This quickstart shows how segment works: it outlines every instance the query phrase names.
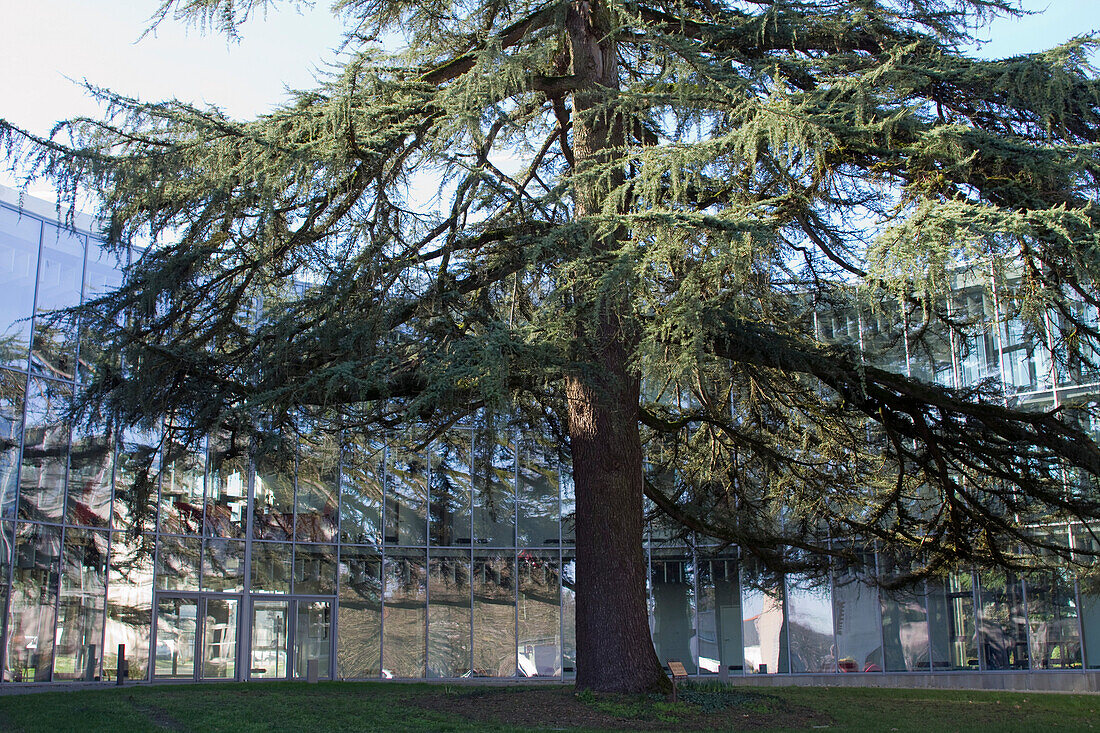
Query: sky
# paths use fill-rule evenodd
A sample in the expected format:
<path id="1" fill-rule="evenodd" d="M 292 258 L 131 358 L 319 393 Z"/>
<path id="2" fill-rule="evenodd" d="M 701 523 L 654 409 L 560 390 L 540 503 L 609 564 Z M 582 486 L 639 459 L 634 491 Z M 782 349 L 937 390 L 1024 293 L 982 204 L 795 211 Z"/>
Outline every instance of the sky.
<path id="1" fill-rule="evenodd" d="M 310 88 L 316 72 L 335 60 L 342 24 L 329 11 L 329 0 L 318 0 L 312 8 L 292 2 L 244 26 L 240 42 L 230 42 L 215 33 L 207 34 L 168 19 L 152 34 L 140 38 L 159 2 L 155 0 L 0 0 L 0 117 L 37 134 L 46 134 L 56 120 L 82 115 L 96 116 L 97 108 L 77 82 L 84 81 L 148 101 L 173 98 L 192 103 L 216 105 L 235 117 L 249 117 L 269 110 L 284 100 L 286 88 Z M 991 58 L 1045 49 L 1074 36 L 1100 29 L 1100 0 L 1025 0 L 1024 7 L 1045 12 L 1019 20 L 1002 20 L 978 34 L 987 41 L 977 53 Z M 28 192 L 52 200 L 52 189 L 42 183 L 33 185 Z M 12 186 L 15 182 L 9 173 L 0 169 L 0 184 Z"/>

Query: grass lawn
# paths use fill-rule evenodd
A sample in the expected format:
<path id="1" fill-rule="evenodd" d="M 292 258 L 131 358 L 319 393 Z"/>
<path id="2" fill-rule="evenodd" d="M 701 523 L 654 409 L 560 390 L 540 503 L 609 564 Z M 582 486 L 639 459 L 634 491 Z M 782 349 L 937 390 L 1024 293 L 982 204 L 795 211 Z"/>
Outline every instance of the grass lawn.
<path id="1" fill-rule="evenodd" d="M 266 683 L 127 687 L 0 696 L 0 731 L 158 731 L 480 731 L 547 730 L 746 730 L 793 731 L 810 730 L 914 732 L 943 731 L 1100 731 L 1100 695 L 834 688 L 719 688 L 713 685 L 687 688 L 675 704 L 660 698 L 575 694 L 571 687 L 552 685 L 514 687 L 428 684 L 346 683 Z"/>

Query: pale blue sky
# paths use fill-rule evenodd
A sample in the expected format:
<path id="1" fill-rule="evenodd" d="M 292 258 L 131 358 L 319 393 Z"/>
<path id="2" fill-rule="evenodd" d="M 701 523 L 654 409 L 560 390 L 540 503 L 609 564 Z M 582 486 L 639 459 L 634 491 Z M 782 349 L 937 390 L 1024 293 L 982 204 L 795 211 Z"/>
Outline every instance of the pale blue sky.
<path id="1" fill-rule="evenodd" d="M 319 0 L 314 8 L 296 14 L 290 1 L 287 8 L 244 27 L 242 42 L 230 44 L 221 36 L 203 34 L 168 20 L 154 34 L 137 41 L 157 0 L 0 0 L 0 116 L 39 134 L 47 132 L 56 119 L 96 113 L 96 107 L 71 79 L 82 80 L 147 100 L 171 98 L 217 105 L 236 117 L 251 116 L 271 108 L 283 98 L 284 87 L 303 88 L 311 86 L 314 71 L 333 59 L 341 25 L 328 11 L 329 0 Z M 1100 0 L 1025 0 L 1025 7 L 1046 12 L 1018 21 L 1002 21 L 979 34 L 991 41 L 982 48 L 982 56 L 1002 56 L 1048 48 L 1072 36 L 1100 29 Z M 0 171 L 0 184 L 13 185 L 10 175 Z M 38 192 L 51 197 L 44 185 Z"/>

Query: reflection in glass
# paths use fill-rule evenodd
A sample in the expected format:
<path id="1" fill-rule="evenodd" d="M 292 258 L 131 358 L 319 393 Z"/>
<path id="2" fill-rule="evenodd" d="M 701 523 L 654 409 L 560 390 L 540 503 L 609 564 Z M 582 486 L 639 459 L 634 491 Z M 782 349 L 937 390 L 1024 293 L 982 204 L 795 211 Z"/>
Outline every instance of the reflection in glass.
<path id="1" fill-rule="evenodd" d="M 425 673 L 426 569 L 425 552 L 406 551 L 385 556 L 383 598 L 384 604 L 382 677 L 412 678 L 423 677 Z"/>
<path id="2" fill-rule="evenodd" d="M 339 629 L 337 639 L 337 662 L 339 677 L 347 679 L 378 677 L 380 672 L 381 636 L 381 558 L 379 552 L 371 548 L 343 546 L 341 550 L 340 567 Z"/>
<path id="3" fill-rule="evenodd" d="M 238 611 L 239 603 L 237 599 L 212 597 L 204 600 L 205 612 L 203 627 L 203 643 L 201 676 L 205 679 L 234 679 L 236 674 Z"/>
<path id="4" fill-rule="evenodd" d="M 559 482 L 556 456 L 551 445 L 526 435 L 519 454 L 517 494 L 519 504 L 518 515 L 518 542 L 521 547 L 538 547 L 558 544 L 560 540 L 559 511 Z"/>
<path id="5" fill-rule="evenodd" d="M 425 455 L 394 447 L 388 453 L 386 512 L 386 525 L 385 542 L 394 544 L 420 546 L 425 544 L 425 528 L 428 491 L 428 466 Z"/>
<path id="6" fill-rule="evenodd" d="M 515 455 L 512 431 L 502 425 L 496 426 L 492 417 L 480 417 L 476 424 L 473 433 L 472 531 L 475 544 L 496 547 L 510 547 L 515 545 Z"/>
<path id="7" fill-rule="evenodd" d="M 145 530 L 152 530 L 156 515 L 157 499 L 157 476 L 160 442 L 160 435 L 132 429 L 123 430 L 117 461 L 115 499 L 113 504 L 114 528 L 128 530 L 132 537 Z"/>
<path id="8" fill-rule="evenodd" d="M 733 558 L 700 559 L 698 566 L 698 623 L 699 629 L 697 643 L 698 659 L 696 663 L 701 674 L 720 673 L 724 665 L 726 673 L 741 674 L 743 667 L 743 645 L 741 629 L 741 602 L 737 560 Z"/>
<path id="9" fill-rule="evenodd" d="M 1073 577 L 1068 570 L 1059 570 L 1032 576 L 1027 579 L 1027 602 L 1031 665 L 1033 669 L 1052 669 L 1081 668 L 1082 662 L 1078 616 Z"/>
<path id="10" fill-rule="evenodd" d="M 105 528 L 109 523 L 112 486 L 113 444 L 105 429 L 89 432 L 83 427 L 74 428 L 71 444 L 66 508 L 67 522 L 73 524 Z"/>
<path id="11" fill-rule="evenodd" d="M 252 607 L 250 677 L 254 679 L 285 679 L 289 675 L 287 647 L 288 643 L 289 621 L 288 601 L 253 600 Z"/>
<path id="12" fill-rule="evenodd" d="M 318 666 L 318 675 L 320 679 L 329 679 L 331 662 L 331 627 L 332 607 L 330 601 L 298 600 L 296 610 L 296 621 L 294 647 L 294 657 L 295 663 L 294 678 L 307 679 L 309 661 L 316 661 Z"/>
<path id="13" fill-rule="evenodd" d="M 429 565 L 428 649 L 427 670 L 428 677 L 457 677 L 469 674 L 471 667 L 471 609 L 470 556 L 468 551 L 440 550 L 432 552 Z"/>
<path id="14" fill-rule="evenodd" d="M 929 581 L 928 605 L 931 636 L 932 669 L 970 669 L 975 671 L 979 668 L 974 611 L 973 580 L 969 573 L 953 573 L 941 582 Z"/>
<path id="15" fill-rule="evenodd" d="M 202 571 L 202 587 L 204 591 L 225 592 L 241 592 L 244 588 L 244 572 L 245 568 L 244 551 L 245 542 L 220 538 L 206 538 L 204 545 Z"/>
<path id="16" fill-rule="evenodd" d="M 20 487 L 19 514 L 21 518 L 60 523 L 62 515 L 69 443 L 69 426 L 64 418 L 72 393 L 70 385 L 32 377 L 28 389 Z"/>
<path id="17" fill-rule="evenodd" d="M 695 674 L 697 670 L 694 651 L 698 642 L 695 632 L 695 602 L 694 569 L 690 555 L 672 551 L 654 550 L 651 560 L 651 584 L 653 604 L 652 634 L 659 661 L 664 665 L 670 660 L 681 660 L 689 674 Z"/>
<path id="18" fill-rule="evenodd" d="M 929 670 L 929 628 L 925 605 L 924 582 L 899 589 L 880 589 L 880 595 L 885 664 L 885 670 L 889 672 Z M 895 565 L 885 556 L 880 556 L 880 573 L 887 579 L 896 574 Z"/>
<path id="19" fill-rule="evenodd" d="M 251 587 L 253 592 L 264 593 L 290 593 L 291 587 L 292 544 L 287 543 L 253 542 L 251 550 Z"/>
<path id="20" fill-rule="evenodd" d="M 562 543 L 567 544 L 575 544 L 575 529 L 576 509 L 575 486 L 571 470 L 566 469 L 568 464 L 562 466 L 560 478 L 561 488 L 561 523 Z"/>
<path id="21" fill-rule="evenodd" d="M 197 599 L 161 596 L 157 602 L 156 645 L 154 672 L 155 678 L 170 679 L 193 679 L 195 672 L 195 648 L 198 619 L 198 603 Z"/>
<path id="22" fill-rule="evenodd" d="M 789 671 L 787 641 L 787 629 L 784 617 L 784 600 L 783 579 L 758 566 L 756 562 L 750 559 L 742 564 L 742 629 L 744 644 L 744 662 L 747 673 L 760 674 L 785 673 Z"/>
<path id="23" fill-rule="evenodd" d="M 121 269 L 126 263 L 126 253 L 120 257 L 108 251 L 95 240 L 90 239 L 84 273 L 84 300 L 86 301 L 116 289 L 124 281 Z M 85 327 L 80 335 L 79 354 L 79 379 L 86 382 L 90 377 L 95 365 L 101 363 L 105 356 L 102 350 L 100 340 Z"/>
<path id="24" fill-rule="evenodd" d="M 343 463 L 340 474 L 341 497 L 340 514 L 340 528 L 342 541 L 352 543 L 381 543 L 381 514 L 386 447 L 380 442 L 376 442 L 362 434 L 351 434 L 345 446 Z"/>
<path id="25" fill-rule="evenodd" d="M 518 561 L 519 592 L 518 597 L 518 673 L 525 677 L 561 676 L 560 589 L 560 571 L 558 554 L 554 552 L 525 551 L 520 554 Z"/>
<path id="26" fill-rule="evenodd" d="M 76 328 L 67 318 L 52 323 L 42 314 L 79 304 L 81 295 L 86 237 L 46 223 L 43 229 L 35 307 L 34 335 L 30 362 L 32 370 L 53 378 L 73 380 L 75 373 Z"/>
<path id="27" fill-rule="evenodd" d="M 30 329 L 29 318 L 32 314 L 42 223 L 38 220 L 0 205 L 0 364 L 26 370 Z"/>
<path id="28" fill-rule="evenodd" d="M 205 532 L 206 536 L 238 538 L 244 536 L 246 519 L 248 460 L 246 439 L 236 435 L 223 435 L 211 440 L 210 457 L 210 480 L 206 495 Z"/>
<path id="29" fill-rule="evenodd" d="M 331 595 L 335 594 L 336 572 L 336 545 L 317 545 L 297 544 L 295 550 L 294 593 L 302 595 Z"/>
<path id="30" fill-rule="evenodd" d="M 429 512 L 431 544 L 444 546 L 471 545 L 471 433 L 467 430 L 455 429 L 433 444 L 431 449 L 430 498 Z"/>
<path id="31" fill-rule="evenodd" d="M 515 607 L 516 591 L 515 559 L 512 554 L 475 553 L 473 560 L 472 584 L 473 596 L 473 674 L 477 676 L 498 677 L 510 677 L 516 675 L 516 642 Z"/>
<path id="32" fill-rule="evenodd" d="M 131 679 L 147 679 L 149 665 L 149 633 L 152 620 L 153 566 L 154 543 L 152 535 L 144 535 L 132 540 L 123 533 L 113 533 L 111 539 L 110 561 L 107 594 L 107 615 L 104 648 L 104 670 L 108 672 L 117 669 L 117 652 L 119 644 L 124 644 L 126 658 L 129 663 Z"/>
<path id="33" fill-rule="evenodd" d="M 176 439 L 170 430 L 165 440 L 165 452 L 161 470 L 159 526 L 161 532 L 195 535 L 202 533 L 204 500 L 205 454 L 204 448 L 193 450 Z"/>
<path id="34" fill-rule="evenodd" d="M 314 431 L 302 444 L 297 476 L 296 521 L 296 542 L 330 542 L 335 540 L 337 528 L 338 500 L 339 445 L 335 435 L 323 435 Z"/>
<path id="35" fill-rule="evenodd" d="M 835 655 L 836 667 L 839 672 L 881 672 L 883 668 L 880 605 L 877 589 L 868 583 L 862 573 L 874 571 L 874 555 L 867 555 L 863 568 L 839 570 L 834 576 L 833 605 L 836 644 Z"/>
<path id="36" fill-rule="evenodd" d="M 1025 614 L 1022 585 L 1019 578 L 1013 574 L 1000 571 L 988 571 L 982 573 L 980 580 L 980 599 L 978 636 L 984 667 L 989 670 L 1006 669 L 1029 669 L 1028 657 L 1027 622 Z"/>
<path id="37" fill-rule="evenodd" d="M 575 676 L 576 672 L 576 564 L 575 557 L 569 556 L 562 556 L 562 582 L 561 604 L 563 639 L 563 675 L 567 678 Z"/>
<path id="38" fill-rule="evenodd" d="M 253 535 L 255 539 L 288 540 L 293 538 L 293 523 L 295 500 L 295 466 L 296 458 L 294 444 L 284 437 L 276 435 L 270 437 L 262 446 L 256 459 L 255 488 L 253 511 Z"/>
<path id="39" fill-rule="evenodd" d="M 833 610 L 830 585 L 827 577 L 821 578 L 800 575 L 788 576 L 787 599 L 788 627 L 791 673 L 814 672 L 835 672 L 837 663 L 833 627 Z M 848 660 L 855 668 L 854 660 Z"/>
<path id="40" fill-rule="evenodd" d="M 60 529 L 43 525 L 19 524 L 16 529 L 9 614 L 5 678 L 14 681 L 49 681 L 51 677 L 55 634 L 55 612 L 61 543 Z"/>
<path id="41" fill-rule="evenodd" d="M 180 537 L 161 534 L 158 538 L 156 569 L 156 587 L 162 590 L 199 591 L 201 547 L 201 539 L 196 537 Z"/>
<path id="42" fill-rule="evenodd" d="M 23 414 L 26 380 L 24 375 L 5 369 L 0 369 L 0 514 L 5 518 L 14 518 L 15 512 L 17 478 L 20 456 L 20 443 L 22 436 Z"/>
<path id="43" fill-rule="evenodd" d="M 62 561 L 61 589 L 56 630 L 56 648 L 54 662 L 54 679 L 99 679 L 105 604 L 105 589 L 107 557 L 107 534 L 102 532 L 69 528 L 65 533 Z"/>

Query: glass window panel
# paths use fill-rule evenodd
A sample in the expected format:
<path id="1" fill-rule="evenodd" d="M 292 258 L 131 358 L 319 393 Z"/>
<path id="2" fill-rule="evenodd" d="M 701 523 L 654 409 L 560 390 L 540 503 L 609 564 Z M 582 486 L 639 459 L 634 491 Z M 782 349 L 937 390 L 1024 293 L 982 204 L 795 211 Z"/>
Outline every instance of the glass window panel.
<path id="1" fill-rule="evenodd" d="M 560 544 L 559 503 L 559 481 L 556 456 L 552 447 L 545 442 L 527 435 L 521 446 L 517 490 L 519 504 L 518 537 L 519 545 L 523 547 L 537 547 Z"/>
<path id="2" fill-rule="evenodd" d="M 497 547 L 515 547 L 515 468 L 514 431 L 490 417 L 481 416 L 476 424 L 473 436 L 474 461 L 472 503 L 472 522 L 474 542 L 479 545 Z"/>
<path id="3" fill-rule="evenodd" d="M 296 523 L 296 541 L 301 542 L 330 542 L 336 539 L 338 511 L 339 442 L 336 435 L 324 435 L 314 432 L 302 441 L 297 478 Z"/>
<path id="4" fill-rule="evenodd" d="M 236 435 L 221 435 L 211 441 L 210 460 L 210 479 L 206 497 L 205 532 L 207 536 L 236 538 L 245 536 L 246 527 L 248 463 L 247 439 Z"/>
<path id="5" fill-rule="evenodd" d="M 68 495 L 66 505 L 67 523 L 97 527 L 105 527 L 109 524 L 112 490 L 112 475 L 114 460 L 114 447 L 105 428 L 90 431 L 81 426 L 73 430 L 70 454 L 68 481 Z"/>
<path id="6" fill-rule="evenodd" d="M 986 670 L 1009 669 L 1029 669 L 1027 628 L 1022 583 L 1017 575 L 1000 571 L 988 571 L 982 573 L 980 580 L 980 599 L 978 637 L 984 664 Z"/>
<path id="7" fill-rule="evenodd" d="M 557 552 L 526 551 L 520 554 L 518 561 L 519 593 L 518 598 L 518 674 L 527 677 L 561 676 L 560 577 L 560 561 Z"/>
<path id="8" fill-rule="evenodd" d="M 201 538 L 163 535 L 158 537 L 156 585 L 160 590 L 199 591 L 201 547 Z"/>
<path id="9" fill-rule="evenodd" d="M 575 531 L 576 509 L 575 487 L 572 472 L 563 465 L 560 476 L 561 486 L 561 524 L 562 542 L 566 544 L 575 544 Z"/>
<path id="10" fill-rule="evenodd" d="M 252 604 L 250 678 L 255 679 L 277 679 L 286 678 L 289 673 L 288 665 L 289 601 L 256 600 Z"/>
<path id="11" fill-rule="evenodd" d="M 1078 594 L 1080 606 L 1080 618 L 1085 666 L 1092 669 L 1100 668 L 1100 583 L 1093 572 L 1082 576 L 1078 581 Z M 1073 547 L 1078 550 L 1087 552 L 1100 553 L 1100 539 L 1080 525 L 1074 525 L 1072 529 Z M 1077 558 L 1081 563 L 1090 564 L 1096 563 L 1096 555 L 1078 555 Z"/>
<path id="12" fill-rule="evenodd" d="M 241 541 L 212 537 L 205 540 L 204 546 L 202 572 L 202 586 L 205 591 L 226 592 L 240 592 L 244 590 L 245 550 L 245 543 Z"/>
<path id="13" fill-rule="evenodd" d="M 0 608 L 7 610 L 7 604 L 11 588 L 9 582 L 11 575 L 12 545 L 15 522 L 0 522 L 0 581 Z M 0 681 L 4 678 L 4 670 L 0 668 Z M 2 628 L 3 618 L 0 618 L 0 628 Z M 1 637 L 0 643 L 6 642 Z"/>
<path id="14" fill-rule="evenodd" d="M 278 593 L 290 593 L 291 586 L 292 545 L 287 543 L 253 542 L 251 554 L 251 588 L 253 592 Z"/>
<path id="15" fill-rule="evenodd" d="M 463 545 L 468 547 L 471 543 L 471 432 L 467 430 L 454 430 L 433 444 L 430 452 L 431 464 L 429 516 L 431 544 L 447 546 Z"/>
<path id="16" fill-rule="evenodd" d="M 89 239 L 88 252 L 84 275 L 84 300 L 86 301 L 116 289 L 123 281 L 122 269 L 125 265 L 125 256 L 121 259 L 113 253 L 107 251 L 97 239 Z M 101 361 L 104 356 L 100 341 L 86 329 L 82 329 L 79 350 L 79 376 L 83 382 L 90 378 L 95 365 Z"/>
<path id="17" fill-rule="evenodd" d="M 344 542 L 382 544 L 381 519 L 385 457 L 385 445 L 364 435 L 352 434 L 345 445 L 344 458 L 340 473 L 341 491 L 340 519 L 341 535 Z"/>
<path id="18" fill-rule="evenodd" d="M 253 536 L 257 539 L 286 540 L 292 539 L 295 498 L 295 472 L 296 450 L 292 441 L 285 436 L 270 435 L 260 447 L 256 463 L 253 511 Z"/>
<path id="19" fill-rule="evenodd" d="M 1030 576 L 1026 581 L 1027 605 L 1031 650 L 1030 658 L 1033 669 L 1052 669 L 1081 668 L 1082 662 L 1078 613 L 1073 576 L 1067 569 L 1060 569 L 1055 571 Z"/>
<path id="20" fill-rule="evenodd" d="M 979 667 L 974 609 L 973 580 L 969 573 L 954 573 L 939 582 L 929 581 L 928 606 L 929 610 L 932 669 L 970 669 L 976 671 Z"/>
<path id="21" fill-rule="evenodd" d="M 308 600 L 299 600 L 296 605 L 296 630 L 294 642 L 294 659 L 295 663 L 294 678 L 307 679 L 309 661 L 316 661 L 318 665 L 318 675 L 321 680 L 330 678 L 331 656 L 331 645 L 332 605 L 331 601 Z"/>
<path id="22" fill-rule="evenodd" d="M 828 577 L 798 575 L 788 577 L 787 598 L 788 629 L 791 673 L 816 672 L 835 672 L 837 663 L 833 626 L 832 593 Z M 852 666 L 855 667 L 855 660 L 851 660 Z"/>
<path id="23" fill-rule="evenodd" d="M 159 465 L 160 435 L 156 433 L 132 429 L 122 430 L 117 460 L 113 509 L 114 528 L 128 530 L 132 536 L 146 529 L 152 530 L 156 515 L 157 499 L 157 472 Z"/>
<path id="24" fill-rule="evenodd" d="M 165 440 L 165 451 L 161 469 L 159 493 L 160 497 L 159 528 L 162 533 L 197 535 L 202 533 L 206 455 L 204 446 L 193 448 L 186 445 L 170 431 Z"/>
<path id="25" fill-rule="evenodd" d="M 339 677 L 347 679 L 378 677 L 380 672 L 381 638 L 381 557 L 377 549 L 345 546 L 341 548 L 340 567 L 340 591 L 337 638 L 337 666 Z"/>
<path id="26" fill-rule="evenodd" d="M 428 677 L 461 677 L 471 674 L 471 611 L 470 558 L 469 551 L 441 550 L 432 552 L 429 567 L 428 648 L 427 671 Z"/>
<path id="27" fill-rule="evenodd" d="M 852 672 L 879 672 L 883 670 L 881 605 L 876 587 L 867 582 L 867 573 L 873 573 L 875 569 L 873 555 L 867 555 L 863 567 L 838 571 L 834 576 L 833 603 L 836 643 L 835 656 L 837 670 L 843 673 Z"/>
<path id="28" fill-rule="evenodd" d="M 50 377 L 72 380 L 75 374 L 76 329 L 68 319 L 53 323 L 41 314 L 80 304 L 86 237 L 51 224 L 44 224 L 38 271 L 38 283 L 36 297 L 36 317 L 34 323 L 34 336 L 30 363 L 32 369 Z"/>
<path id="29" fill-rule="evenodd" d="M 425 544 L 427 498 L 428 494 L 428 464 L 424 455 L 418 452 L 410 452 L 401 448 L 393 447 L 388 452 L 386 512 L 386 530 L 385 543 L 420 546 Z"/>
<path id="30" fill-rule="evenodd" d="M 208 597 L 204 601 L 205 612 L 203 628 L 203 650 L 201 675 L 205 679 L 234 679 L 236 672 L 237 638 L 239 603 L 237 599 Z"/>
<path id="31" fill-rule="evenodd" d="M 761 674 L 785 673 L 789 671 L 787 641 L 787 628 L 785 623 L 783 579 L 758 565 L 754 560 L 750 559 L 742 564 L 742 631 L 744 643 L 744 664 L 746 673 Z"/>
<path id="32" fill-rule="evenodd" d="M 105 590 L 108 550 L 107 533 L 103 532 L 70 528 L 65 533 L 61 575 L 61 589 L 55 637 L 54 679 L 99 679 L 105 607 Z"/>
<path id="33" fill-rule="evenodd" d="M 885 670 L 891 672 L 929 670 L 929 629 L 925 603 L 925 584 L 922 582 L 898 589 L 879 589 L 884 642 Z M 895 565 L 886 555 L 879 557 L 881 575 L 887 579 L 896 574 Z"/>
<path id="34" fill-rule="evenodd" d="M 154 542 L 152 535 L 143 535 L 132 541 L 125 533 L 112 533 L 107 594 L 107 615 L 104 648 L 104 670 L 111 675 L 117 668 L 119 644 L 125 645 L 125 657 L 129 664 L 129 674 L 132 679 L 146 679 L 149 665 L 149 634 L 152 621 L 153 571 Z"/>
<path id="35" fill-rule="evenodd" d="M 424 552 L 406 551 L 387 555 L 384 562 L 383 619 L 383 646 L 382 676 L 388 678 L 419 678 L 425 675 L 426 589 L 426 560 Z"/>
<path id="36" fill-rule="evenodd" d="M 563 556 L 562 563 L 562 583 L 561 604 L 563 644 L 563 675 L 567 678 L 574 677 L 576 673 L 576 561 L 574 556 Z"/>
<path id="37" fill-rule="evenodd" d="M 472 584 L 473 590 L 473 674 L 477 676 L 498 677 L 511 677 L 516 675 L 516 588 L 515 555 L 510 552 L 497 554 L 485 553 L 475 553 L 473 560 Z"/>
<path id="38" fill-rule="evenodd" d="M 9 614 L 5 679 L 15 681 L 50 681 L 55 635 L 55 619 L 59 565 L 61 550 L 61 529 L 44 525 L 21 523 L 17 526 L 13 559 L 13 573 Z"/>
<path id="39" fill-rule="evenodd" d="M 198 630 L 198 599 L 163 596 L 157 600 L 156 646 L 154 676 L 158 678 L 193 678 L 195 671 L 195 648 Z"/>
<path id="40" fill-rule="evenodd" d="M 695 593 L 694 568 L 689 551 L 655 550 L 651 558 L 650 575 L 653 608 L 652 613 L 652 636 L 659 661 L 664 665 L 670 660 L 682 661 L 689 674 L 695 674 L 697 670 L 694 651 L 697 640 L 695 633 Z"/>
<path id="41" fill-rule="evenodd" d="M 0 515 L 6 518 L 14 518 L 17 489 L 17 478 L 20 455 L 20 442 L 22 437 L 23 411 L 26 383 L 26 376 L 6 369 L 0 369 Z"/>
<path id="42" fill-rule="evenodd" d="M 741 629 L 741 603 L 738 564 L 736 558 L 719 558 L 701 559 L 698 566 L 698 656 L 697 665 L 700 674 L 721 673 L 721 666 L 725 667 L 726 674 L 740 675 L 743 670 L 743 645 Z"/>
<path id="43" fill-rule="evenodd" d="M 21 518 L 61 523 L 69 441 L 69 426 L 64 418 L 72 393 L 69 385 L 33 377 L 30 381 L 27 401 L 20 487 L 19 514 Z"/>
<path id="44" fill-rule="evenodd" d="M 31 323 L 27 319 L 32 315 L 42 222 L 0 205 L 0 364 L 26 370 Z"/>
<path id="45" fill-rule="evenodd" d="M 336 545 L 313 545 L 297 544 L 295 548 L 295 564 L 294 593 L 305 595 L 331 595 L 335 594 L 336 570 Z"/>

